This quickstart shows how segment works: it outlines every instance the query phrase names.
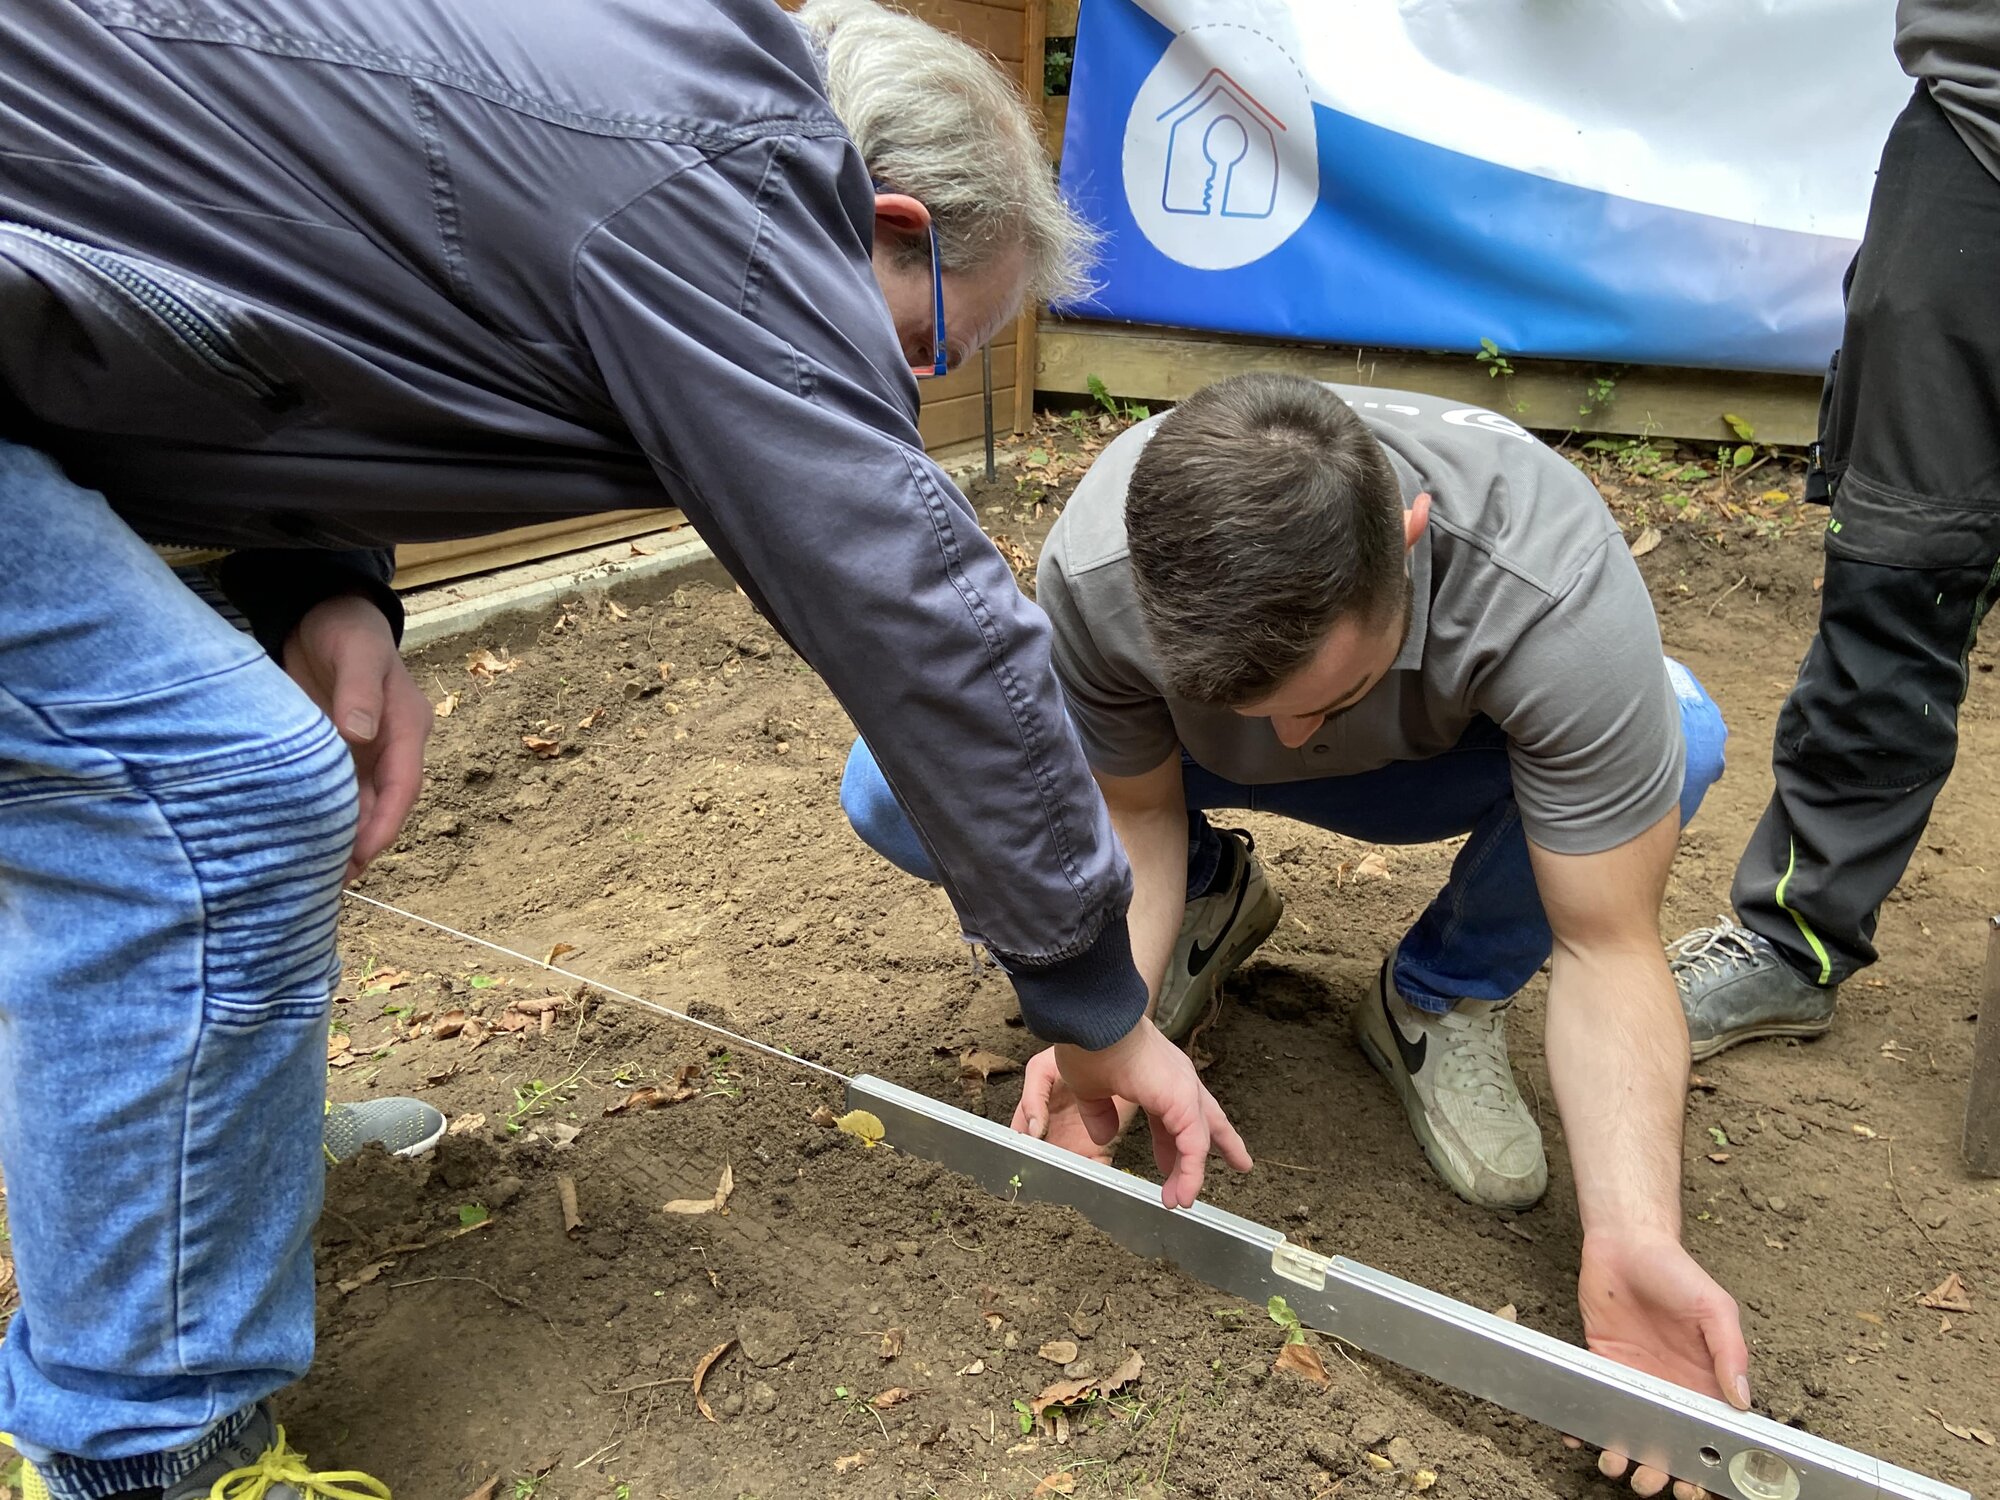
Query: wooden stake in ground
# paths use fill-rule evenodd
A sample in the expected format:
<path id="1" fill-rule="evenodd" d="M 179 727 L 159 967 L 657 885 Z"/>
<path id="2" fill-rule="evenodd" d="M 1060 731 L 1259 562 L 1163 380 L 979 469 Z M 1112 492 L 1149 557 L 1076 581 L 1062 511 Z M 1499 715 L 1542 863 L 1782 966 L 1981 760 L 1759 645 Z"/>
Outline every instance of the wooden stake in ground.
<path id="1" fill-rule="evenodd" d="M 1962 1141 L 1962 1152 L 1969 1170 L 1982 1176 L 2000 1176 L 2000 917 L 1989 918 L 1989 938 Z"/>

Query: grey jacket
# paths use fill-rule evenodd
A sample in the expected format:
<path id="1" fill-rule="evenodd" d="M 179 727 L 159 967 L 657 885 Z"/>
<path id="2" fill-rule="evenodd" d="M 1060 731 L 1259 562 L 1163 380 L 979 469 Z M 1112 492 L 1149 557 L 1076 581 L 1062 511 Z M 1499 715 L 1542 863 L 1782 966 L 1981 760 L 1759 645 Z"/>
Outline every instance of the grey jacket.
<path id="1" fill-rule="evenodd" d="M 52 452 L 149 538 L 238 546 L 229 585 L 270 636 L 335 589 L 380 590 L 380 547 L 612 509 L 675 504 L 853 715 L 945 875 L 967 933 L 1002 957 L 1039 1035 L 1103 1046 L 1130 1027 L 1145 1003 L 1124 931 L 1130 877 L 1058 698 L 1045 619 L 1020 593 L 962 497 L 921 451 L 915 389 L 869 266 L 873 189 L 829 103 L 805 34 L 769 0 L 10 0 L 0 7 L 0 430 Z"/>

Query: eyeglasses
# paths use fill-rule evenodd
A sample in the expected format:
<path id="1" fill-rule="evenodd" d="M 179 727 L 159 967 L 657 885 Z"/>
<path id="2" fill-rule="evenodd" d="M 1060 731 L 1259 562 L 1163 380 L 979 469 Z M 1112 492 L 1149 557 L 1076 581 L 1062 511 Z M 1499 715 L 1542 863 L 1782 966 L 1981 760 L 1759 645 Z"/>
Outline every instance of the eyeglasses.
<path id="1" fill-rule="evenodd" d="M 936 231 L 933 223 L 927 227 L 930 251 L 933 315 L 932 362 L 928 365 L 911 364 L 912 374 L 920 380 L 942 377 L 949 373 L 941 268 Z"/>

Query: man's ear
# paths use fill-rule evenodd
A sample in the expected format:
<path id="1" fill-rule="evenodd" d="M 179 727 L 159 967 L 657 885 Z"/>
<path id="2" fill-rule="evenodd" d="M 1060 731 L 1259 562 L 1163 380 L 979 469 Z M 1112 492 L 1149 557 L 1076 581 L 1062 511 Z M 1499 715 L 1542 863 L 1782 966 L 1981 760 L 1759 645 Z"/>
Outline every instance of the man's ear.
<path id="1" fill-rule="evenodd" d="M 1406 551 L 1413 549 L 1427 527 L 1431 504 L 1431 498 L 1428 492 L 1421 492 L 1412 502 L 1405 514 L 1404 534 Z"/>
<path id="2" fill-rule="evenodd" d="M 886 235 L 901 239 L 919 237 L 925 234 L 931 224 L 931 216 L 924 203 L 906 194 L 878 192 L 875 198 L 876 235 L 879 240 Z"/>

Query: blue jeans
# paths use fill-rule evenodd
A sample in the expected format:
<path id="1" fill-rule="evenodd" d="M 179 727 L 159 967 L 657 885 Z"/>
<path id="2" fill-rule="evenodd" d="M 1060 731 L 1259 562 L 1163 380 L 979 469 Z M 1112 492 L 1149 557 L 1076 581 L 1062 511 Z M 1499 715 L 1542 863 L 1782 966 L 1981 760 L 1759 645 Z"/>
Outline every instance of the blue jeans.
<path id="1" fill-rule="evenodd" d="M 1553 941 L 1536 885 L 1514 795 L 1506 737 L 1494 723 L 1482 718 L 1471 726 L 1452 749 L 1429 759 L 1396 763 L 1367 773 L 1256 786 L 1235 784 L 1183 758 L 1183 776 L 1190 816 L 1189 895 L 1204 891 L 1217 863 L 1218 845 L 1204 815 L 1205 810 L 1244 809 L 1286 816 L 1366 842 L 1391 845 L 1427 843 L 1469 833 L 1452 866 L 1451 877 L 1398 947 L 1395 982 L 1410 1005 L 1438 1013 L 1465 999 L 1493 1001 L 1510 998 L 1534 975 L 1552 951 Z M 842 807 L 863 840 L 898 867 L 935 882 L 935 868 L 863 742 L 857 741 L 846 764 L 841 791 Z M 1683 825 L 1692 819 L 1708 788 L 1723 772 L 1726 731 L 1719 709 L 1684 666 L 1669 660 L 1688 751 L 1680 804 Z"/>
<path id="2" fill-rule="evenodd" d="M 0 1151 L 21 1305 L 0 1348 L 0 1420 L 61 1500 L 86 1500 L 175 1482 L 233 1434 L 250 1405 L 305 1373 L 313 1354 L 314 1285 L 310 1238 L 323 1195 L 324 1062 L 339 886 L 355 823 L 354 766 L 330 723 L 258 647 L 197 600 L 96 494 L 76 488 L 39 452 L 0 441 Z"/>

